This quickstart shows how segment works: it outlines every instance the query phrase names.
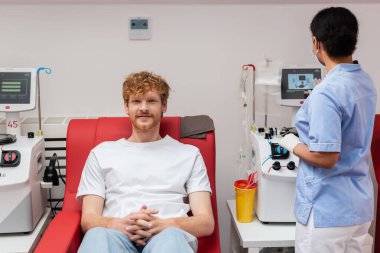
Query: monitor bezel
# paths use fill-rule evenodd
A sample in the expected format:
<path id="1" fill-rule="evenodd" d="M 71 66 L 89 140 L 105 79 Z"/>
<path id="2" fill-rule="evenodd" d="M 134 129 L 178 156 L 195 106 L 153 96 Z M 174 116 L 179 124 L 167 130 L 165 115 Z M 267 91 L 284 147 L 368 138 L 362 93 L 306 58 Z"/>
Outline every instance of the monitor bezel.
<path id="1" fill-rule="evenodd" d="M 0 73 L 30 73 L 30 98 L 29 103 L 0 103 L 0 111 L 3 112 L 16 112 L 27 111 L 32 110 L 36 108 L 36 93 L 37 89 L 36 84 L 36 70 L 33 68 L 0 68 Z"/>
<path id="2" fill-rule="evenodd" d="M 299 89 L 295 90 L 289 88 L 288 78 L 289 74 L 313 74 L 313 77 L 322 80 L 322 69 L 319 67 L 283 67 L 281 74 L 281 95 L 280 104 L 286 106 L 301 106 L 304 102 L 306 98 L 305 93 L 310 93 L 311 89 Z M 292 90 L 292 93 L 287 92 L 290 90 Z"/>

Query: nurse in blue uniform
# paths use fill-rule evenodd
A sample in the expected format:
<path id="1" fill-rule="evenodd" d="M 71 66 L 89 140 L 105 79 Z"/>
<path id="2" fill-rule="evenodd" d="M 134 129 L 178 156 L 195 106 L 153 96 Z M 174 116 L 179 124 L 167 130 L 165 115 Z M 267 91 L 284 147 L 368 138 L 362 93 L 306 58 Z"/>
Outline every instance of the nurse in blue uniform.
<path id="1" fill-rule="evenodd" d="M 352 57 L 357 42 L 358 32 L 358 23 L 356 18 L 348 9 L 339 7 L 332 7 L 319 11 L 312 21 L 310 26 L 313 40 L 313 52 L 321 64 L 326 67 L 327 75 L 314 89 L 296 115 L 296 127 L 299 134 L 299 139 L 294 135 L 287 135 L 280 141 L 280 145 L 292 152 L 300 158 L 296 188 L 295 214 L 297 222 L 296 227 L 296 253 L 303 253 L 348 253 L 371 252 L 372 239 L 368 232 L 374 213 L 373 185 L 371 179 L 369 169 L 370 149 L 377 98 L 375 86 L 371 78 Z"/>

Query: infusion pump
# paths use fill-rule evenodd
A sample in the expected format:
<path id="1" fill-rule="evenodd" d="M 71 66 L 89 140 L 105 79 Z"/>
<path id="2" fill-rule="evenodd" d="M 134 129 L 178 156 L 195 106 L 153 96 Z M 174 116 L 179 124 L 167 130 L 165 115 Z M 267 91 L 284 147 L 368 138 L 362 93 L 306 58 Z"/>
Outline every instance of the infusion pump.
<path id="1" fill-rule="evenodd" d="M 256 204 L 255 208 L 258 219 L 264 222 L 295 222 L 295 217 L 293 212 L 296 192 L 296 182 L 298 171 L 299 158 L 277 144 L 280 138 L 282 138 L 280 134 L 277 135 L 277 131 L 266 132 L 262 132 L 256 131 L 251 133 L 250 137 L 251 141 L 253 155 L 252 160 L 253 167 L 257 172 L 258 187 L 256 193 Z M 322 76 L 322 69 L 319 67 L 285 67 L 282 69 L 281 84 L 281 97 L 280 104 L 284 106 L 292 106 L 292 123 L 294 123 L 294 117 L 299 108 L 304 102 L 316 84 L 320 83 Z"/>
<path id="2" fill-rule="evenodd" d="M 254 166 L 257 170 L 258 185 L 256 193 L 256 203 L 255 209 L 258 219 L 263 222 L 295 222 L 295 217 L 293 213 L 293 209 L 295 198 L 295 186 L 298 169 L 299 158 L 284 149 L 277 144 L 279 136 L 271 139 L 265 139 L 265 134 L 263 133 L 251 132 L 251 140 L 254 157 L 253 158 Z"/>
<path id="3" fill-rule="evenodd" d="M 45 159 L 44 152 L 44 142 L 43 137 L 38 137 L 33 138 L 19 137 L 15 143 L 6 145 L 4 147 L 1 154 L 0 175 L 0 200 L 2 204 L 0 210 L 0 233 L 30 232 L 34 229 L 46 208 L 46 200 L 47 198 L 45 190 L 41 188 L 41 184 L 43 173 L 43 164 Z"/>
<path id="4" fill-rule="evenodd" d="M 33 110 L 36 106 L 36 70 L 23 68 L 0 68 L 0 111 L 5 112 L 6 118 L 6 134 L 0 134 L 0 143 L 2 144 L 0 152 L 0 201 L 1 205 L 0 212 L 0 233 L 7 233 L 28 232 L 33 231 L 35 227 L 45 211 L 47 198 L 45 190 L 41 188 L 41 183 L 43 175 L 43 166 L 45 159 L 45 151 L 44 138 L 41 136 L 21 136 L 21 130 L 19 111 Z"/>

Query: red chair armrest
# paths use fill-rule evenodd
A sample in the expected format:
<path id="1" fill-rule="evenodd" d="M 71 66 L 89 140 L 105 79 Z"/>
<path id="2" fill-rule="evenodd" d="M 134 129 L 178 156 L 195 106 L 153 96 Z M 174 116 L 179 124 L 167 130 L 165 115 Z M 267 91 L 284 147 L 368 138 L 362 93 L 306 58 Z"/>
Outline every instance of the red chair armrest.
<path id="1" fill-rule="evenodd" d="M 76 253 L 80 245 L 82 239 L 82 235 L 80 226 L 81 220 L 81 211 L 61 211 L 52 221 L 43 235 L 34 253 L 52 253 L 50 252 L 59 253 Z"/>

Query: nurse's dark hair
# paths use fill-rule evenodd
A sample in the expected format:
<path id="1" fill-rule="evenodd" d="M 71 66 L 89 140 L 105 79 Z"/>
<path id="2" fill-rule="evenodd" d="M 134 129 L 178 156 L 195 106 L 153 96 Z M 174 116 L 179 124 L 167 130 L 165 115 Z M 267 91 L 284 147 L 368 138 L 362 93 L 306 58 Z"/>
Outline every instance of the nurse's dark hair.
<path id="1" fill-rule="evenodd" d="M 310 27 L 312 34 L 318 41 L 322 43 L 325 50 L 329 56 L 335 58 L 348 56 L 352 55 L 356 48 L 358 33 L 358 23 L 354 14 L 348 9 L 341 7 L 331 7 L 319 11 L 314 17 L 310 25 Z"/>

